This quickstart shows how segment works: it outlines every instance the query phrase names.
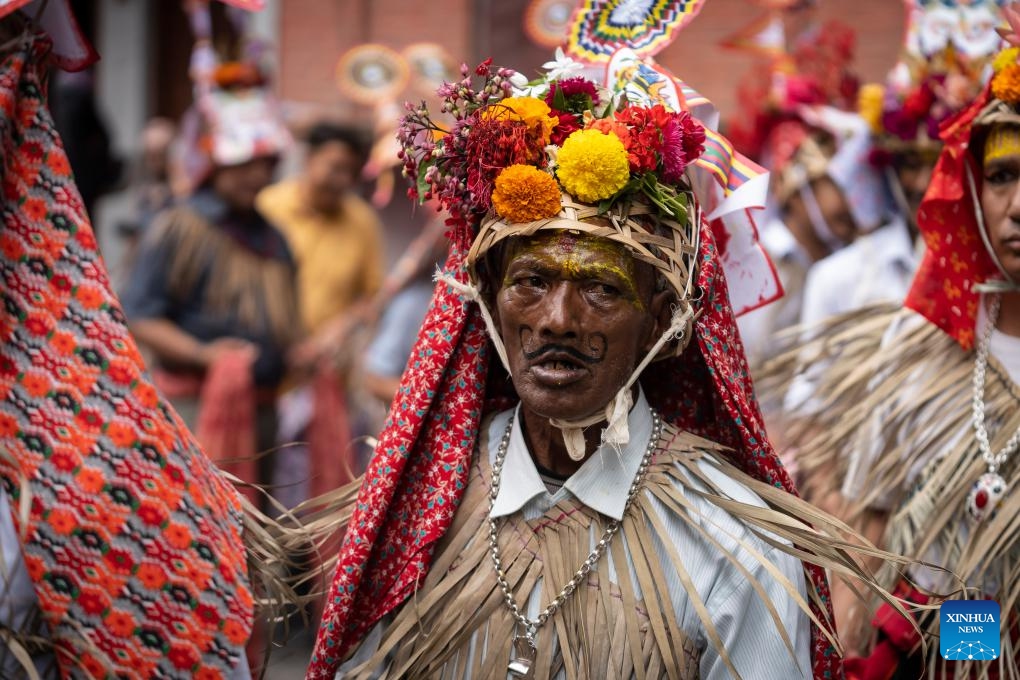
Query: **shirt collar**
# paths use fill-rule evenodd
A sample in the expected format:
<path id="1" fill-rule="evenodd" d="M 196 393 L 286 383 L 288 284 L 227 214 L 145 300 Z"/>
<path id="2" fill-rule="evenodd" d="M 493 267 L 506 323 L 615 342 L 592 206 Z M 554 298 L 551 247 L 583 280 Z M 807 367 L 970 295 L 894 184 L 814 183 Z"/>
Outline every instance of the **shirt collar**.
<path id="1" fill-rule="evenodd" d="M 613 446 L 604 444 L 566 481 L 563 487 L 582 503 L 595 511 L 617 520 L 622 520 L 631 485 L 646 451 L 652 432 L 652 417 L 650 407 L 641 389 L 628 417 L 630 442 L 619 452 Z M 501 474 L 500 487 L 490 513 L 493 518 L 510 515 L 518 511 L 537 496 L 548 495 L 548 491 L 539 474 L 526 444 L 520 422 L 520 405 L 513 411 L 505 411 L 493 418 L 488 435 L 490 460 L 494 460 L 509 418 L 512 412 L 515 416 Z"/>
<path id="2" fill-rule="evenodd" d="M 918 257 L 906 223 L 901 217 L 897 216 L 881 227 L 870 234 L 874 248 L 875 255 L 884 262 L 900 264 L 911 270 Z"/>

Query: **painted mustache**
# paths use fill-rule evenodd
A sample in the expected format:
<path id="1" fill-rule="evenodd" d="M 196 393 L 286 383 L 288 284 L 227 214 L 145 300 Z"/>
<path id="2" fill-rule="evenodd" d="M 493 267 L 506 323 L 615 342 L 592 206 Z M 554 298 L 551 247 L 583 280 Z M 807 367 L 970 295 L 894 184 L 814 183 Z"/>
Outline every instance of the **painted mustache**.
<path id="1" fill-rule="evenodd" d="M 574 348 L 559 344 L 551 343 L 542 346 L 536 350 L 531 352 L 522 349 L 523 355 L 529 362 L 534 361 L 548 354 L 565 354 L 575 359 L 584 364 L 591 365 L 601 362 L 603 358 L 601 355 L 593 356 L 585 354 Z"/>

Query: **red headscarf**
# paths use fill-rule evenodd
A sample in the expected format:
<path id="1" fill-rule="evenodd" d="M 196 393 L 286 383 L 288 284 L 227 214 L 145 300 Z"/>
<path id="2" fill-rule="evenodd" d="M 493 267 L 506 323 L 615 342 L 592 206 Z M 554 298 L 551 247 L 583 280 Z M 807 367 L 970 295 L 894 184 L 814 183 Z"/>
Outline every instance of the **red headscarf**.
<path id="1" fill-rule="evenodd" d="M 411 595 L 428 571 L 433 549 L 450 525 L 465 488 L 483 413 L 507 407 L 516 400 L 508 381 L 492 379 L 503 371 L 489 368 L 492 350 L 478 306 L 465 301 L 446 284 L 439 283 L 373 458 L 369 466 L 344 539 L 307 678 L 332 680 L 344 655 L 377 622 Z M 696 306 L 702 314 L 693 327 L 696 338 L 682 356 L 659 363 L 641 379 L 648 399 L 667 422 L 733 448 L 732 458 L 747 474 L 795 493 L 793 485 L 767 438 L 734 319 L 725 279 L 710 226 L 702 223 L 698 283 L 704 295 Z M 842 660 L 818 629 L 812 631 L 814 677 L 842 677 Z M 445 268 L 464 284 L 468 281 L 465 259 L 469 244 L 462 237 L 454 242 Z M 827 603 L 828 588 L 823 569 L 809 566 L 814 587 Z M 831 621 L 831 611 L 814 613 Z"/>
<path id="2" fill-rule="evenodd" d="M 968 174 L 974 179 L 974 191 L 980 191 L 981 172 L 976 160 L 968 151 L 974 131 L 974 122 L 983 109 L 993 100 L 989 85 L 973 103 L 944 125 L 940 135 L 944 145 L 918 215 L 918 226 L 926 245 L 926 250 L 905 301 L 905 306 L 916 311 L 956 340 L 965 349 L 973 348 L 979 299 L 975 285 L 1001 276 L 999 271 L 984 245 L 978 225 L 977 197 L 971 190 Z"/>

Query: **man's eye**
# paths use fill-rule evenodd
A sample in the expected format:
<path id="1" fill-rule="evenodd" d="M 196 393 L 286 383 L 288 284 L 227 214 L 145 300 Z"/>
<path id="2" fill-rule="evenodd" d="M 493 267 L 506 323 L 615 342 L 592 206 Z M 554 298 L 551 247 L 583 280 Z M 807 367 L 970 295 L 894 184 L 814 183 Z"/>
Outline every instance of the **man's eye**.
<path id="1" fill-rule="evenodd" d="M 516 282 L 519 285 L 527 287 L 538 288 L 542 287 L 544 285 L 544 281 L 538 276 L 531 275 L 529 276 L 523 276 L 518 278 Z"/>
<path id="2" fill-rule="evenodd" d="M 985 181 L 993 185 L 1001 185 L 1010 183 L 1016 181 L 1017 177 L 1017 172 L 1012 170 L 998 169 L 989 172 L 985 174 Z"/>
<path id="3" fill-rule="evenodd" d="M 592 290 L 598 294 L 606 296 L 618 296 L 620 293 L 620 289 L 613 285 L 606 283 L 596 282 L 592 284 Z"/>

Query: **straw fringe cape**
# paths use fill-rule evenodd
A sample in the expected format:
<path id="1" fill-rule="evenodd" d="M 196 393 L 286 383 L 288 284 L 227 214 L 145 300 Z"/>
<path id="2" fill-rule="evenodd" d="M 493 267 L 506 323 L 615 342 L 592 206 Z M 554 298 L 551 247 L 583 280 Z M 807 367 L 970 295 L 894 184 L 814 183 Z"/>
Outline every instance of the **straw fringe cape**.
<path id="1" fill-rule="evenodd" d="M 881 547 L 909 558 L 922 561 L 937 553 L 940 563 L 973 589 L 969 598 L 993 596 L 1001 605 L 1004 648 L 998 662 L 978 671 L 982 677 L 995 665 L 1003 677 L 1020 677 L 1020 654 L 1016 637 L 1005 633 L 1017 624 L 1020 602 L 1020 459 L 1015 454 L 1000 470 L 1010 487 L 995 515 L 975 524 L 965 510 L 968 493 L 986 468 L 973 435 L 971 406 L 974 353 L 911 310 L 885 306 L 868 308 L 833 319 L 821 327 L 809 330 L 811 339 L 768 363 L 758 381 L 763 394 L 782 395 L 800 375 L 812 375 L 814 402 L 809 412 L 773 414 L 769 425 L 779 425 L 799 446 L 798 467 L 803 477 L 816 479 L 815 488 L 840 489 L 853 456 L 867 456 L 868 468 L 857 477 L 860 495 L 850 501 L 850 523 L 870 508 L 891 508 Z M 989 359 L 984 399 L 992 451 L 999 450 L 1020 425 L 1020 389 L 993 357 Z M 890 589 L 898 578 L 895 568 L 887 565 L 878 572 L 879 582 Z M 962 663 L 946 671 L 950 677 L 971 677 Z M 929 654 L 930 671 L 941 665 L 936 647 Z M 937 634 L 936 621 L 928 633 Z"/>

